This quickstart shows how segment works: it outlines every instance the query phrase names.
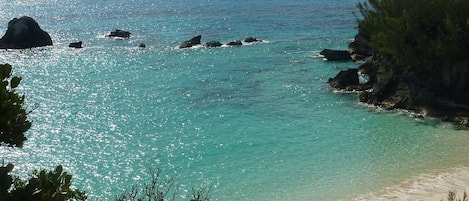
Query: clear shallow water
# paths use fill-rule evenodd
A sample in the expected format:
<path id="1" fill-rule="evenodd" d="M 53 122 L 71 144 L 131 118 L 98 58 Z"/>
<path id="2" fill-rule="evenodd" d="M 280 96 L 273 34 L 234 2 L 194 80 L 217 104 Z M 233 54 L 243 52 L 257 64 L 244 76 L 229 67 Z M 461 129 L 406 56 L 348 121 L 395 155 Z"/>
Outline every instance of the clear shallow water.
<path id="1" fill-rule="evenodd" d="M 213 185 L 211 197 L 215 200 L 339 200 L 373 192 L 398 184 L 420 174 L 435 173 L 466 164 L 468 134 L 444 124 L 416 121 L 406 113 L 384 112 L 358 104 L 356 95 L 334 94 L 325 82 L 339 71 L 357 65 L 352 63 L 333 63 L 314 57 L 323 48 L 345 48 L 355 32 L 355 0 L 334 1 L 198 1 L 194 2 L 176 1 L 170 3 L 155 1 L 12 1 L 0 3 L 0 25 L 5 29 L 10 18 L 31 15 L 53 38 L 55 46 L 25 51 L 0 51 L 0 61 L 14 65 L 14 74 L 24 77 L 19 91 L 27 95 L 27 101 L 31 108 L 38 106 L 31 115 L 33 126 L 27 134 L 28 140 L 23 149 L 0 147 L 4 161 L 16 164 L 15 173 L 26 173 L 35 168 L 51 168 L 61 163 L 74 177 L 74 185 L 87 191 L 91 198 L 112 199 L 113 195 L 133 184 L 146 181 L 149 167 L 162 165 L 165 174 L 171 175 L 177 172 L 183 195 L 193 187 L 205 184 Z M 251 36 L 262 38 L 265 42 L 247 46 L 227 48 L 177 50 L 178 43 L 201 33 L 205 42 L 211 40 L 226 42 Z M 103 36 L 116 28 L 132 31 L 133 37 L 127 40 L 108 39 Z M 68 43 L 83 40 L 85 48 L 78 50 L 68 48 Z M 144 50 L 136 47 L 142 42 L 148 45 Z"/>

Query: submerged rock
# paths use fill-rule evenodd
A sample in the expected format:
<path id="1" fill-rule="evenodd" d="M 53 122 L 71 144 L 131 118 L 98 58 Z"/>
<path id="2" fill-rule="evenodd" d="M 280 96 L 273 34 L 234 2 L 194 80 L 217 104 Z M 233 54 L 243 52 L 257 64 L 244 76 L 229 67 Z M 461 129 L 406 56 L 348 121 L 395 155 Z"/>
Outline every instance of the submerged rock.
<path id="1" fill-rule="evenodd" d="M 179 46 L 179 48 L 183 49 L 184 48 L 189 48 L 196 45 L 201 44 L 201 37 L 203 36 L 199 35 L 197 36 L 196 36 L 190 39 L 191 40 L 183 41 Z"/>
<path id="2" fill-rule="evenodd" d="M 46 32 L 40 28 L 39 24 L 32 18 L 27 16 L 24 16 L 20 18 L 14 18 L 8 23 L 8 27 L 6 32 L 4 36 L 0 40 L 0 49 L 24 49 L 38 47 L 49 46 L 53 45 L 50 35 Z"/>

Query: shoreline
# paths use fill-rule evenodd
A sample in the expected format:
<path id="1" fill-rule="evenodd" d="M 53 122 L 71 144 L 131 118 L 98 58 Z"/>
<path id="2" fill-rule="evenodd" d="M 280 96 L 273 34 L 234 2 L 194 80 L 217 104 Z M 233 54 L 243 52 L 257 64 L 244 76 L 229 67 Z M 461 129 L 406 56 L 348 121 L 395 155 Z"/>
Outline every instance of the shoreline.
<path id="1" fill-rule="evenodd" d="M 352 201 L 372 201 L 385 200 L 387 201 L 392 200 L 401 201 L 405 200 L 412 201 L 439 201 L 441 200 L 446 201 L 448 196 L 448 192 L 452 191 L 456 193 L 456 198 L 462 198 L 464 192 L 469 190 L 469 166 L 461 166 L 445 170 L 445 171 L 433 174 L 422 174 L 412 178 L 400 184 L 382 189 L 378 191 L 368 194 L 349 197 L 343 200 Z"/>

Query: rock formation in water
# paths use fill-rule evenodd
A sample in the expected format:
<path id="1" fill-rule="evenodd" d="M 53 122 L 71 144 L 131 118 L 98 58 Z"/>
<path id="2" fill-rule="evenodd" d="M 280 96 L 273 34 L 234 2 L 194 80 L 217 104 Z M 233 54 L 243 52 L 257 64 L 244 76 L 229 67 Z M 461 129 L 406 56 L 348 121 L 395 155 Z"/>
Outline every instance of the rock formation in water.
<path id="1" fill-rule="evenodd" d="M 352 58 L 349 52 L 345 50 L 337 50 L 325 49 L 320 52 L 321 56 L 322 55 L 329 61 L 348 61 L 352 60 Z"/>
<path id="2" fill-rule="evenodd" d="M 235 41 L 228 42 L 227 45 L 232 46 L 241 46 L 242 44 L 243 43 L 239 40 L 235 40 Z"/>
<path id="3" fill-rule="evenodd" d="M 8 27 L 6 32 L 4 36 L 0 40 L 0 49 L 25 49 L 37 47 L 49 46 L 53 45 L 50 35 L 46 32 L 40 28 L 39 24 L 32 18 L 27 16 L 24 16 L 20 18 L 14 18 L 8 23 Z"/>
<path id="4" fill-rule="evenodd" d="M 257 42 L 262 42 L 262 40 L 260 40 L 254 37 L 248 37 L 243 41 L 248 43 Z"/>
<path id="5" fill-rule="evenodd" d="M 117 29 L 115 31 L 111 31 L 111 33 L 105 36 L 108 37 L 116 37 L 125 38 L 129 38 L 131 34 L 130 32 Z"/>
<path id="6" fill-rule="evenodd" d="M 351 69 L 339 72 L 336 77 L 329 79 L 328 83 L 334 88 L 342 90 L 357 91 L 361 91 L 359 98 L 360 102 L 376 105 L 388 110 L 397 109 L 404 109 L 422 113 L 429 116 L 438 117 L 445 121 L 453 122 L 454 124 L 462 127 L 469 128 L 469 87 L 469 70 L 466 70 L 469 64 L 464 62 L 459 63 L 447 61 L 449 63 L 443 63 L 444 67 L 438 72 L 428 71 L 422 71 L 418 73 L 405 71 L 402 67 L 396 64 L 394 59 L 386 55 L 378 53 L 374 53 L 371 60 L 364 63 L 357 69 Z M 349 46 L 361 59 L 366 57 L 373 51 L 365 44 L 358 45 L 353 42 Z M 368 75 L 369 79 L 368 83 L 362 84 L 357 84 L 357 72 Z"/>
<path id="7" fill-rule="evenodd" d="M 73 42 L 69 44 L 69 47 L 74 48 L 82 48 L 83 46 L 82 45 L 82 41 L 78 41 L 80 42 Z"/>
<path id="8" fill-rule="evenodd" d="M 219 47 L 223 45 L 221 42 L 217 41 L 210 41 L 206 43 L 205 46 L 208 47 Z"/>
<path id="9" fill-rule="evenodd" d="M 199 35 L 197 36 L 196 36 L 190 39 L 191 40 L 183 41 L 179 46 L 179 48 L 183 49 L 184 48 L 189 48 L 194 46 L 197 45 L 201 44 L 201 37 L 203 36 Z"/>

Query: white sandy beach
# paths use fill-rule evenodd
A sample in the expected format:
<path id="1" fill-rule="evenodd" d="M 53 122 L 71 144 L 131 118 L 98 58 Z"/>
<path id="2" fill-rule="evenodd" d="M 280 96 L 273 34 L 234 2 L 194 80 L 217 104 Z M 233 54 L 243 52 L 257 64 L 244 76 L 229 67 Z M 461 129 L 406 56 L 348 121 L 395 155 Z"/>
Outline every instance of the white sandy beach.
<path id="1" fill-rule="evenodd" d="M 408 181 L 396 186 L 390 187 L 374 193 L 357 197 L 350 200 L 361 201 L 365 201 L 369 200 L 378 201 L 430 201 L 438 201 L 442 200 L 446 201 L 450 190 L 457 192 L 457 198 L 462 199 L 463 193 L 469 189 L 469 167 L 458 167 L 443 173 L 432 175 L 428 174 L 413 178 Z"/>

